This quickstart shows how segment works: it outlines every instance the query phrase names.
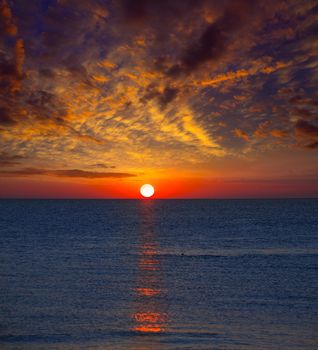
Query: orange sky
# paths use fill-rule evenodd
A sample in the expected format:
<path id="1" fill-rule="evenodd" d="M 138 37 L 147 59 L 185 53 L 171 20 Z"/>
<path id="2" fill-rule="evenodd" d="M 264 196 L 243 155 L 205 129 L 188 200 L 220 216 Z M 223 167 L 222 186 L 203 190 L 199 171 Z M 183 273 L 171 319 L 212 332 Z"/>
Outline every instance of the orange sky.
<path id="1" fill-rule="evenodd" d="M 318 64 L 315 1 L 287 0 L 166 1 L 116 0 L 11 1 L 0 0 L 0 198 L 139 198 L 139 188 L 144 182 L 156 186 L 156 198 L 318 197 L 318 131 L 317 108 Z"/>

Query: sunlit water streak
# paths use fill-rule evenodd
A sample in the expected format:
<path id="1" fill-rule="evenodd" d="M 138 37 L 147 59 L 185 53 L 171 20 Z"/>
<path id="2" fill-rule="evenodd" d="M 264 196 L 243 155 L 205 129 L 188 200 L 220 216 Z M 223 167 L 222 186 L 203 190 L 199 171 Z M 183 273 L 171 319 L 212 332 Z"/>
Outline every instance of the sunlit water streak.
<path id="1" fill-rule="evenodd" d="M 158 244 L 156 241 L 156 237 L 154 225 L 154 201 L 143 201 L 141 209 L 141 219 L 140 242 L 138 249 L 138 266 L 137 285 L 135 289 L 137 298 L 136 305 L 137 310 L 133 315 L 135 322 L 133 330 L 145 333 L 160 333 L 166 331 L 167 321 L 167 314 L 164 310 L 162 303 L 164 299 L 163 295 L 165 292 L 162 286 L 162 281 L 160 265 L 160 261 L 157 257 L 158 251 Z"/>
<path id="2" fill-rule="evenodd" d="M 250 350 L 317 350 L 318 308 L 318 200 L 258 200 L 210 201 L 206 200 L 154 201 L 14 201 L 0 201 L 0 350 L 71 350 L 75 349 L 114 350 L 120 349 L 139 350 L 205 349 Z"/>

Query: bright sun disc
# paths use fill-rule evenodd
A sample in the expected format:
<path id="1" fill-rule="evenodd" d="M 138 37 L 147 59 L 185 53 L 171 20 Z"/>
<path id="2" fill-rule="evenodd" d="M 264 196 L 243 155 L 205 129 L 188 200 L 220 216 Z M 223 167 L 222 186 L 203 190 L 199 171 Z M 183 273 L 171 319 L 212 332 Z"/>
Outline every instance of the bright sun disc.
<path id="1" fill-rule="evenodd" d="M 153 195 L 155 191 L 153 186 L 149 184 L 145 184 L 141 186 L 140 191 L 140 192 L 143 197 L 149 198 L 149 197 L 153 196 Z"/>

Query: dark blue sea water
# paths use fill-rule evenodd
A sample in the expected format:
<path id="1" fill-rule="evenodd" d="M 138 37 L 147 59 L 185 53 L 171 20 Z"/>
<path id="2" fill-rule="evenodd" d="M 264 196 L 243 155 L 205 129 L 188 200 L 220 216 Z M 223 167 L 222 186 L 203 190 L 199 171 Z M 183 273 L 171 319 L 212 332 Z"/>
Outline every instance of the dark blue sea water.
<path id="1" fill-rule="evenodd" d="M 98 350 L 119 349 L 152 350 L 167 349 L 247 349 L 260 350 L 281 349 L 318 349 L 318 200 L 86 200 L 1 200 L 0 206 L 0 350 L 94 349 Z"/>

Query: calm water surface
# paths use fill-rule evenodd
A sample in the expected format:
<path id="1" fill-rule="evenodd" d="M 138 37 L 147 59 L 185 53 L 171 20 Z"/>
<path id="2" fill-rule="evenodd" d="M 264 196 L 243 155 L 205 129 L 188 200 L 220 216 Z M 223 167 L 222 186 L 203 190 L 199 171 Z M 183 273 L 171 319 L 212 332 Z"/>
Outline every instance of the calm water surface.
<path id="1" fill-rule="evenodd" d="M 7 350 L 93 349 L 97 350 L 122 349 L 143 350 L 202 349 L 260 350 L 283 349 L 318 350 L 318 200 L 312 200 L 106 200 L 1 200 L 0 206 L 0 349 Z"/>

